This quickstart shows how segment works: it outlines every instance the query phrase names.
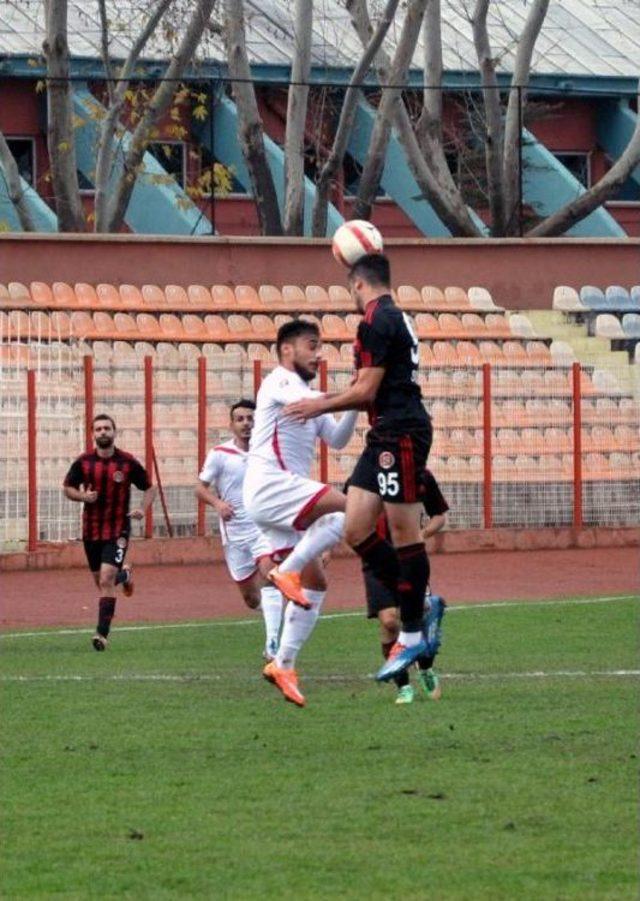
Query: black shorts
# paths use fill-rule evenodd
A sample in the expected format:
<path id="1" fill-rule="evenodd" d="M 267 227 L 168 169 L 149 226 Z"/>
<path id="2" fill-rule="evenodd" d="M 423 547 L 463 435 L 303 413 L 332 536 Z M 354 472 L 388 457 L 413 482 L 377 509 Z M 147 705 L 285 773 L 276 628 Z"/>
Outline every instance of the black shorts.
<path id="1" fill-rule="evenodd" d="M 371 429 L 367 435 L 365 448 L 359 459 L 349 480 L 349 484 L 378 495 L 386 503 L 411 503 L 420 502 L 424 493 L 425 470 L 432 439 L 431 425 L 421 427 L 403 433 L 381 432 Z"/>
<path id="2" fill-rule="evenodd" d="M 99 572 L 102 564 L 107 564 L 115 567 L 121 571 L 128 547 L 128 537 L 123 534 L 118 539 L 110 540 L 84 540 L 84 548 L 90 571 L 94 573 Z"/>
<path id="3" fill-rule="evenodd" d="M 364 565 L 362 569 L 365 585 L 367 609 L 367 618 L 375 619 L 382 610 L 390 608 L 396 608 L 398 603 L 394 592 L 378 580 L 373 574 L 371 570 L 368 566 Z"/>

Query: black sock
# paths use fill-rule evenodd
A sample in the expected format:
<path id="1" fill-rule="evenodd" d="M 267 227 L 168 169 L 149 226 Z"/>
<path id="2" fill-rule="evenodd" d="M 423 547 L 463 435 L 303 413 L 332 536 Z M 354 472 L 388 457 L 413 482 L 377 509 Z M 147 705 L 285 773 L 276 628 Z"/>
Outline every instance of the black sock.
<path id="1" fill-rule="evenodd" d="M 97 629 L 98 634 L 106 638 L 109 634 L 111 622 L 115 613 L 116 599 L 113 597 L 101 597 L 99 600 L 99 613 Z"/>
<path id="2" fill-rule="evenodd" d="M 405 669 L 392 678 L 398 688 L 401 688 L 409 684 L 410 680 L 408 670 Z M 382 653 L 384 658 L 388 659 L 391 650 L 395 642 L 381 642 Z"/>
<path id="3" fill-rule="evenodd" d="M 403 631 L 412 632 L 421 631 L 424 614 L 424 598 L 429 578 L 429 563 L 424 544 L 420 543 L 399 548 L 397 554 L 399 562 L 400 572 L 398 583 L 398 595 L 402 627 Z"/>
<path id="4" fill-rule="evenodd" d="M 367 565 L 376 578 L 384 585 L 396 593 L 400 569 L 398 555 L 392 544 L 379 536 L 376 531 L 353 549 Z"/>
<path id="5" fill-rule="evenodd" d="M 431 669 L 433 665 L 435 658 L 434 656 L 427 655 L 423 655 L 418 658 L 417 662 L 420 670 L 425 671 Z"/>

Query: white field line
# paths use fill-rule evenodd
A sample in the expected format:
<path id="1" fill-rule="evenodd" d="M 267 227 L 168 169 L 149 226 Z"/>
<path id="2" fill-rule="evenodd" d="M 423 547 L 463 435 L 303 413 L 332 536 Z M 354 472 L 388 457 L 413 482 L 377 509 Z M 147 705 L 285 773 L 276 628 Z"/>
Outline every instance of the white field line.
<path id="1" fill-rule="evenodd" d="M 447 612 L 471 611 L 481 609 L 530 607 L 530 606 L 585 605 L 631 600 L 640 600 L 640 595 L 618 595 L 614 596 L 600 596 L 587 598 L 544 600 L 491 602 L 487 603 L 447 604 Z M 258 618 L 252 617 L 239 620 L 214 619 L 205 621 L 130 625 L 117 626 L 117 632 L 156 631 L 171 629 L 191 629 L 219 627 L 251 626 L 263 622 Z M 0 633 L 0 640 L 23 638 L 71 635 L 93 634 L 96 629 L 84 628 L 68 628 L 55 630 L 23 631 Z M 321 620 L 330 620 L 365 616 L 364 607 L 356 611 L 350 611 L 321 615 Z"/>
<path id="2" fill-rule="evenodd" d="M 28 675 L 0 675 L 0 683 L 97 683 L 101 682 L 162 683 L 173 683 L 184 684 L 221 682 L 225 677 L 215 673 L 185 674 L 174 674 L 152 673 L 148 674 L 125 673 L 121 674 L 91 675 L 56 674 Z M 601 678 L 640 677 L 640 670 L 610 670 L 604 671 L 568 670 L 550 671 L 511 672 L 503 673 L 440 673 L 443 680 L 474 681 L 501 681 L 533 679 L 572 678 L 574 679 Z M 363 675 L 334 674 L 305 677 L 305 682 L 338 682 L 371 681 L 375 677 L 372 673 Z M 256 681 L 258 677 L 250 677 L 249 681 Z"/>

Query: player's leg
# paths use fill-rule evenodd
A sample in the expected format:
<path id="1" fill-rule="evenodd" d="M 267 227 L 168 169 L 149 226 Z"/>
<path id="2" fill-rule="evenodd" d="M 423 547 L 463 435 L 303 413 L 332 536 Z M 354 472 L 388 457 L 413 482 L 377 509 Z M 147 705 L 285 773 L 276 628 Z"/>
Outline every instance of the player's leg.
<path id="1" fill-rule="evenodd" d="M 273 563 L 268 542 L 265 536 L 261 534 L 259 539 L 254 542 L 252 549 L 258 568 L 258 575 L 260 587 L 260 606 L 263 617 L 265 629 L 265 646 L 263 654 L 265 660 L 270 661 L 276 656 L 284 607 L 284 599 L 280 591 L 268 581 L 268 574 L 273 567 Z"/>
<path id="2" fill-rule="evenodd" d="M 119 571 L 119 567 L 115 560 L 117 548 L 115 542 L 102 542 L 101 563 L 99 573 L 99 586 L 100 596 L 98 604 L 98 621 L 95 634 L 92 640 L 93 647 L 99 651 L 105 650 L 107 645 L 107 639 L 111 629 L 111 624 L 115 615 L 116 603 L 116 578 Z"/>
<path id="3" fill-rule="evenodd" d="M 417 662 L 420 682 L 428 697 L 433 700 L 439 700 L 442 693 L 439 677 L 433 668 L 442 640 L 442 622 L 446 608 L 446 603 L 440 595 L 428 595 L 426 601 L 427 605 L 424 618 L 423 629 L 427 643 L 427 653 L 419 657 Z"/>
<path id="4" fill-rule="evenodd" d="M 368 618 L 378 618 L 381 649 L 383 658 L 387 660 L 391 651 L 397 640 L 401 628 L 396 606 L 396 594 L 380 582 L 367 566 L 363 566 Z M 393 678 L 398 690 L 396 703 L 401 704 L 412 703 L 414 696 L 413 689 L 410 684 L 409 672 L 405 669 Z"/>

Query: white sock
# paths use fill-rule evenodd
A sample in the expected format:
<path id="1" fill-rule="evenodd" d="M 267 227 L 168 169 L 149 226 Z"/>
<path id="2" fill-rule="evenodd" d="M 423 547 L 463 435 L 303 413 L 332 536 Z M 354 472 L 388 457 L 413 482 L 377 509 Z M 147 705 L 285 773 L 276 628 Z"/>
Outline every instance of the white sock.
<path id="1" fill-rule="evenodd" d="M 406 647 L 414 647 L 419 643 L 422 637 L 421 631 L 411 632 L 400 631 L 397 641 Z"/>
<path id="2" fill-rule="evenodd" d="M 281 594 L 275 586 L 266 586 L 261 589 L 261 608 L 264 620 L 267 644 L 273 641 L 277 643 L 282 619 L 283 605 L 283 599 Z"/>
<path id="3" fill-rule="evenodd" d="M 283 630 L 276 660 L 276 666 L 283 669 L 294 669 L 297 656 L 311 634 L 317 621 L 323 601 L 327 592 L 304 589 L 305 596 L 313 605 L 308 611 L 289 601 L 285 610 Z"/>
<path id="4" fill-rule="evenodd" d="M 323 515 L 309 527 L 293 550 L 279 568 L 283 572 L 300 572 L 312 559 L 316 558 L 339 542 L 344 533 L 344 525 L 345 515 L 341 511 Z"/>

